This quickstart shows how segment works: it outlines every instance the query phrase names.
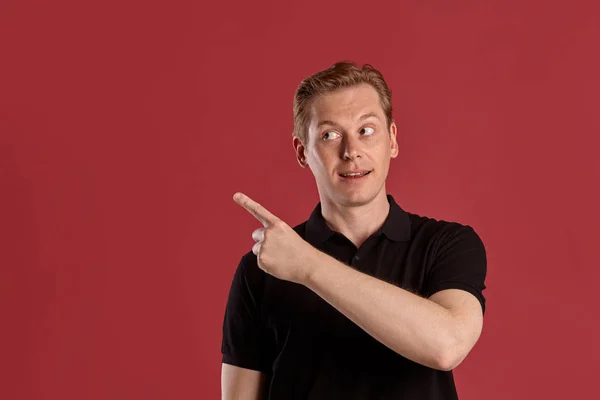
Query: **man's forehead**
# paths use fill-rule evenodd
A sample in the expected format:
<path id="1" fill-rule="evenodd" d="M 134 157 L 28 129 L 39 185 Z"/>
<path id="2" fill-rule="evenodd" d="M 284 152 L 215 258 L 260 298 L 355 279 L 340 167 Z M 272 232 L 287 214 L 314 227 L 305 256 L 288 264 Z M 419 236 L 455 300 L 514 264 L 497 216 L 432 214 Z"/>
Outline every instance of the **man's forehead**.
<path id="1" fill-rule="evenodd" d="M 384 113 L 382 109 L 379 97 L 376 91 L 369 85 L 365 87 L 347 88 L 323 95 L 318 95 L 312 102 L 310 109 L 313 122 L 318 123 L 323 120 L 339 119 L 339 118 L 356 120 L 367 118 L 365 116 L 381 118 Z"/>

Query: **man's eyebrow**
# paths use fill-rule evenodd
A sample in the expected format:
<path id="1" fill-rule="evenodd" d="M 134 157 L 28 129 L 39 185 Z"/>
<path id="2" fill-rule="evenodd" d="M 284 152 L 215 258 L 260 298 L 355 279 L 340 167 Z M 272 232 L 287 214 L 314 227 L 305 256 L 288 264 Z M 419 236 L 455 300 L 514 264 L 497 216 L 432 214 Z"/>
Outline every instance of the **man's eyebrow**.
<path id="1" fill-rule="evenodd" d="M 363 115 L 358 118 L 358 121 L 362 121 L 369 118 L 375 118 L 379 119 L 378 115 L 374 112 L 370 112 Z M 319 128 L 324 125 L 338 126 L 338 124 L 332 121 L 328 120 L 325 120 L 321 121 L 317 124 L 317 128 Z"/>
<path id="2" fill-rule="evenodd" d="M 318 123 L 317 128 L 319 128 L 324 125 L 329 125 L 335 126 L 339 125 L 334 122 L 329 120 L 323 120 Z"/>
<path id="3" fill-rule="evenodd" d="M 377 114 L 373 112 L 371 112 L 366 114 L 365 114 L 358 118 L 360 119 L 357 120 L 361 121 L 370 118 L 374 117 L 375 118 L 379 119 L 379 118 Z"/>

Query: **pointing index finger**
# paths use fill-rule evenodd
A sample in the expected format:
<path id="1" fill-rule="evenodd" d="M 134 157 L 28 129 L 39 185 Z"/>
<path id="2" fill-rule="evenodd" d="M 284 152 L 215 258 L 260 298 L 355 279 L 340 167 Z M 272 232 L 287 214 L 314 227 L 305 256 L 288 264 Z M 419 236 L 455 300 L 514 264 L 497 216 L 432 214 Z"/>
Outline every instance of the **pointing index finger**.
<path id="1" fill-rule="evenodd" d="M 279 219 L 265 208 L 261 205 L 244 194 L 238 192 L 233 197 L 235 202 L 244 208 L 249 212 L 257 219 L 266 227 Z"/>

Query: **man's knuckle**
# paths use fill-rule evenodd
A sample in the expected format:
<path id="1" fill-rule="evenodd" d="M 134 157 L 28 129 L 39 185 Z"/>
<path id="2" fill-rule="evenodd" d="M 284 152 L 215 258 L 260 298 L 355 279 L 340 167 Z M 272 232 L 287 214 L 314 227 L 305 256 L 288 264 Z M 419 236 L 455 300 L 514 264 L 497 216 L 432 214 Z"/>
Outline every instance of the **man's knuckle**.
<path id="1" fill-rule="evenodd" d="M 264 252 L 260 251 L 259 251 L 257 256 L 258 260 L 258 262 L 264 265 L 266 260 L 265 261 L 265 257 Z"/>

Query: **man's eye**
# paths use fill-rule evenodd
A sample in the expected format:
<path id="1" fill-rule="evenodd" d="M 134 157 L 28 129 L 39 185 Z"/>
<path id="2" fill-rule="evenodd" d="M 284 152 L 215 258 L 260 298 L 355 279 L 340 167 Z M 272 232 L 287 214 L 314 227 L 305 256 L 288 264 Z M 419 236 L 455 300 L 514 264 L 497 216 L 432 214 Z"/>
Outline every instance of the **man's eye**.
<path id="1" fill-rule="evenodd" d="M 323 139 L 327 140 L 332 139 L 337 135 L 339 135 L 334 131 L 328 131 L 323 134 Z"/>
<path id="2" fill-rule="evenodd" d="M 361 129 L 361 133 L 365 135 L 370 135 L 374 133 L 374 129 L 370 127 L 365 127 Z"/>

